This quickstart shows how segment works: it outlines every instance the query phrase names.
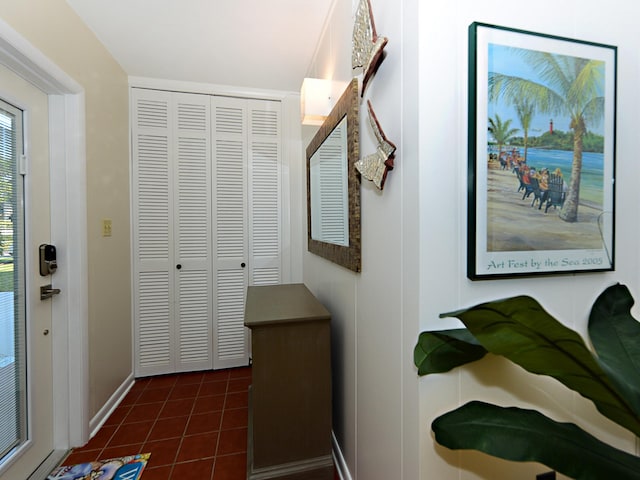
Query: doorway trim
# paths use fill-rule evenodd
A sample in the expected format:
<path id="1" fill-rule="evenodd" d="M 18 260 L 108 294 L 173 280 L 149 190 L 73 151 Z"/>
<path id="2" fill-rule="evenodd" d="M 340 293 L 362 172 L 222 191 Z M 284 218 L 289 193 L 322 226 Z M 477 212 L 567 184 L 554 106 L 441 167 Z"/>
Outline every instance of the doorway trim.
<path id="1" fill-rule="evenodd" d="M 64 450 L 87 443 L 89 436 L 88 307 L 88 290 L 86 194 L 85 100 L 83 87 L 61 69 L 4 21 L 0 19 L 0 63 L 45 92 L 49 99 L 49 110 L 51 185 L 51 240 L 58 248 L 58 269 L 56 273 L 56 287 L 70 294 L 57 297 L 52 305 L 54 444 L 55 450 Z"/>

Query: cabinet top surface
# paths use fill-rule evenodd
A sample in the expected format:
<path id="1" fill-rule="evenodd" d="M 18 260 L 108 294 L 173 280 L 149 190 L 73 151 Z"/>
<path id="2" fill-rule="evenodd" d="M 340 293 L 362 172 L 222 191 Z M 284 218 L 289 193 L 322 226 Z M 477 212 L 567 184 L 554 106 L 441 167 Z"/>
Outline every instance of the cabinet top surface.
<path id="1" fill-rule="evenodd" d="M 324 320 L 330 319 L 330 314 L 326 309 L 307 288 L 304 284 L 283 284 L 285 285 L 253 286 L 248 287 L 245 311 L 245 325 L 249 327 L 279 323 Z"/>

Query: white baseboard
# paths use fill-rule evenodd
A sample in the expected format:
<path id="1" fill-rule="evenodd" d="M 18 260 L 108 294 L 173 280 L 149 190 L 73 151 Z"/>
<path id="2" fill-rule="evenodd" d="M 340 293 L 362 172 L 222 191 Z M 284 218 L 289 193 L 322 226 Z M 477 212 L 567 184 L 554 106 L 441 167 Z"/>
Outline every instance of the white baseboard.
<path id="1" fill-rule="evenodd" d="M 332 430 L 332 439 L 333 455 L 334 463 L 336 467 L 338 474 L 341 480 L 352 480 L 348 467 L 344 458 L 341 451 L 340 446 L 335 436 L 335 434 Z"/>
<path id="2" fill-rule="evenodd" d="M 97 433 L 104 423 L 122 401 L 133 385 L 135 380 L 134 374 L 130 374 L 109 399 L 91 420 L 89 426 L 89 434 L 91 438 Z"/>

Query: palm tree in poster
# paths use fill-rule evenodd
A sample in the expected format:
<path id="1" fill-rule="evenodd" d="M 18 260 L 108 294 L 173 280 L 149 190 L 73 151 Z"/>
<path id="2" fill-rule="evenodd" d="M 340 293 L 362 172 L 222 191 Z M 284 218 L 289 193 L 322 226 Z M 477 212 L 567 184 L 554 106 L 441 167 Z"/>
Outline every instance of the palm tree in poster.
<path id="1" fill-rule="evenodd" d="M 533 116 L 535 109 L 533 104 L 530 100 L 524 99 L 520 99 L 515 105 L 516 113 L 520 122 L 522 128 L 523 134 L 523 142 L 524 152 L 523 157 L 525 162 L 527 161 L 528 141 L 528 133 L 532 123 Z"/>
<path id="2" fill-rule="evenodd" d="M 494 118 L 489 118 L 488 121 L 489 122 L 488 131 L 492 136 L 498 147 L 498 159 L 501 155 L 503 146 L 507 144 L 519 130 L 515 128 L 511 128 L 511 118 L 503 122 L 499 115 L 496 113 Z"/>
<path id="3" fill-rule="evenodd" d="M 507 105 L 515 105 L 524 100 L 532 103 L 537 112 L 566 115 L 571 119 L 569 127 L 573 132 L 573 156 L 570 181 L 565 202 L 559 217 L 568 222 L 577 222 L 577 217 L 582 166 L 583 139 L 589 125 L 603 120 L 604 113 L 604 62 L 531 50 L 517 49 L 526 63 L 536 72 L 538 79 L 532 80 L 497 72 L 489 72 L 488 84 L 489 92 L 489 101 L 497 101 L 502 98 Z"/>

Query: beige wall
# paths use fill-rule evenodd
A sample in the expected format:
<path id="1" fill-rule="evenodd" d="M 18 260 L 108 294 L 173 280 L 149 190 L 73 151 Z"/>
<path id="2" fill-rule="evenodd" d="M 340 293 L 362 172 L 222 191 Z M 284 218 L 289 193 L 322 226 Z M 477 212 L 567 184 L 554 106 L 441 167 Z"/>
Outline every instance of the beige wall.
<path id="1" fill-rule="evenodd" d="M 85 92 L 86 111 L 88 266 L 89 317 L 88 322 L 89 341 L 90 417 L 94 416 L 132 371 L 131 334 L 129 170 L 128 135 L 128 101 L 127 76 L 93 34 L 63 0 L 0 0 L 0 17 L 83 87 Z M 113 237 L 102 237 L 101 222 L 102 218 L 111 218 L 113 223 Z"/>

